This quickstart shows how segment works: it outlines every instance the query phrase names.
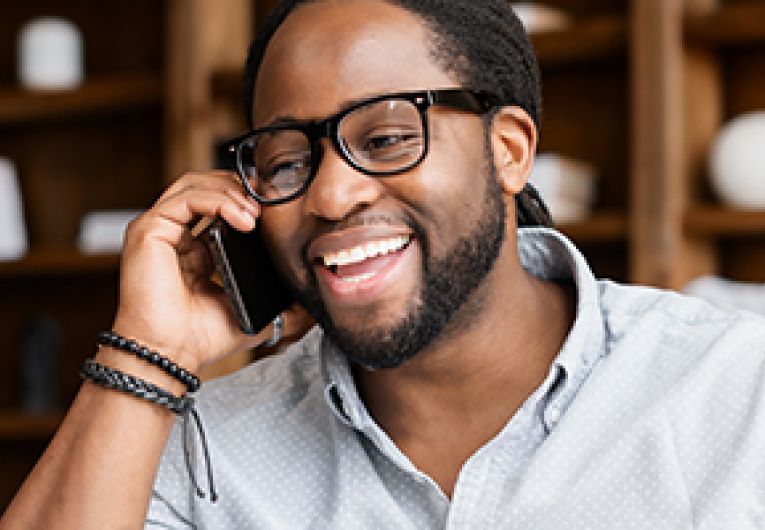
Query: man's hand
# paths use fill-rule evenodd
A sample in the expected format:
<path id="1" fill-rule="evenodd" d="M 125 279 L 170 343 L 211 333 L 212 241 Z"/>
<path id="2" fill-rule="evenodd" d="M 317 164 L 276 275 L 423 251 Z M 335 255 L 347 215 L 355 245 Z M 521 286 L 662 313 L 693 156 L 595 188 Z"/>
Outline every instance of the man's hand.
<path id="1" fill-rule="evenodd" d="M 203 217 L 219 216 L 236 230 L 247 232 L 254 229 L 260 213 L 260 206 L 245 193 L 237 177 L 230 172 L 187 173 L 167 189 L 153 207 L 132 222 L 127 230 L 122 258 L 119 305 L 113 328 L 118 333 L 148 346 L 193 371 L 232 352 L 259 345 L 271 335 L 270 326 L 254 336 L 247 336 L 240 331 L 229 309 L 222 288 L 210 280 L 212 266 L 203 243 L 192 238 L 190 228 L 193 223 Z M 296 308 L 285 312 L 285 335 L 290 335 L 294 328 L 304 328 L 307 317 L 304 312 Z"/>

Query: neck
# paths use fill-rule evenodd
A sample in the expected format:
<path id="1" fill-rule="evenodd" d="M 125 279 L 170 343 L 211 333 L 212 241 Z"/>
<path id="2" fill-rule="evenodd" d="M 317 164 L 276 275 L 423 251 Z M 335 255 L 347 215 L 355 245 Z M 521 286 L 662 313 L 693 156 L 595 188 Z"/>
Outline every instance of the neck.
<path id="1" fill-rule="evenodd" d="M 438 340 L 403 365 L 395 369 L 371 371 L 358 369 L 355 374 L 361 396 L 373 417 L 405 453 L 424 471 L 431 456 L 438 464 L 429 472 L 448 494 L 458 471 L 465 459 L 499 432 L 528 397 L 543 381 L 569 330 L 574 318 L 574 291 L 560 285 L 542 281 L 528 274 L 521 266 L 517 254 L 517 242 L 509 237 L 495 266 Z M 438 480 L 437 474 L 443 474 L 443 480 Z"/>

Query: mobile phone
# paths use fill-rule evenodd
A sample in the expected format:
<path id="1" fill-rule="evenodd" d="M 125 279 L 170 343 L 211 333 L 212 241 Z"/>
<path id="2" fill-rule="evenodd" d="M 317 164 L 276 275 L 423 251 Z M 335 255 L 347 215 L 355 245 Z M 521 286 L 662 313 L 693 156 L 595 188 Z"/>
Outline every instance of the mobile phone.
<path id="1" fill-rule="evenodd" d="M 294 300 L 291 290 L 276 268 L 266 248 L 258 228 L 248 233 L 243 233 L 232 228 L 221 218 L 217 218 L 199 235 L 205 242 L 230 304 L 239 326 L 244 333 L 252 335 L 261 330 L 281 312 L 290 306 Z"/>

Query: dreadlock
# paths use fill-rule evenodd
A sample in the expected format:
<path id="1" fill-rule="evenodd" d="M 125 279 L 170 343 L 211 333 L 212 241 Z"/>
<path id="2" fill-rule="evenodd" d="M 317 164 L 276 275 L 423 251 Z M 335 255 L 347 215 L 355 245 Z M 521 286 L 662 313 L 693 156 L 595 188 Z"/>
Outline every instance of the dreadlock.
<path id="1" fill-rule="evenodd" d="M 424 23 L 432 37 L 431 52 L 434 60 L 468 89 L 492 94 L 496 99 L 496 108 L 489 118 L 503 105 L 517 105 L 526 111 L 539 130 L 542 112 L 539 68 L 530 42 L 519 20 L 506 0 L 383 0 L 398 6 L 418 16 Z M 267 46 L 273 35 L 290 13 L 298 6 L 311 0 L 281 0 L 264 21 L 249 49 L 244 76 L 244 100 L 247 123 L 252 128 L 252 106 L 256 78 Z M 518 226 L 535 225 L 552 226 L 551 217 L 543 201 L 532 185 L 528 184 L 515 197 Z"/>

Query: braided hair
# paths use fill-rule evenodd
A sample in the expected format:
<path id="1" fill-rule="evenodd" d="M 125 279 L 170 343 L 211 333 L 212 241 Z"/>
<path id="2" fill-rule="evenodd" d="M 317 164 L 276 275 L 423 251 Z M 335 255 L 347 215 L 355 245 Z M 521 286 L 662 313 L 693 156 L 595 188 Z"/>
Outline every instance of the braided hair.
<path id="1" fill-rule="evenodd" d="M 519 20 L 506 0 L 383 0 L 390 4 L 398 6 L 416 15 L 423 21 L 432 38 L 431 53 L 435 61 L 468 89 L 492 94 L 496 99 L 496 107 L 490 118 L 502 105 L 515 105 L 525 109 L 539 130 L 542 112 L 539 68 L 530 42 Z M 267 46 L 273 35 L 290 13 L 298 6 L 312 0 L 281 0 L 264 21 L 249 49 L 244 76 L 244 100 L 247 123 L 251 128 L 253 123 L 252 106 L 256 78 Z M 545 204 L 533 186 L 528 184 L 515 197 L 518 226 L 538 225 L 551 226 L 552 220 Z M 488 131 L 489 118 L 485 122 Z"/>

